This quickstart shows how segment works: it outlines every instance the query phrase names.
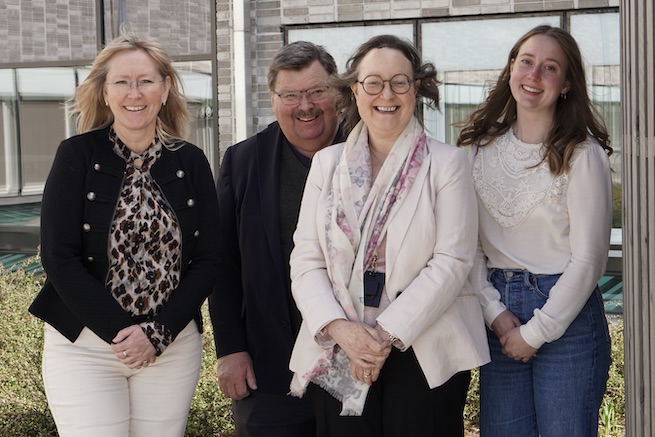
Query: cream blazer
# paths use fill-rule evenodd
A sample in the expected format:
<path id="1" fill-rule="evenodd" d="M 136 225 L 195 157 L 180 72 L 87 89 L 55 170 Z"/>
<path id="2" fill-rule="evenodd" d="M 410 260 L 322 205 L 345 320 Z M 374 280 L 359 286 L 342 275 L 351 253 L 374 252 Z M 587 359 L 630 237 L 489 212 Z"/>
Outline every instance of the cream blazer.
<path id="1" fill-rule="evenodd" d="M 477 248 L 478 224 L 477 202 L 471 180 L 470 163 L 464 150 L 427 138 L 428 153 L 417 176 L 402 205 L 390 215 L 385 248 L 386 292 L 391 303 L 375 320 L 401 340 L 405 348 L 412 347 L 431 389 L 440 386 L 456 373 L 486 364 L 490 359 L 484 322 L 480 304 L 468 280 Z M 295 246 L 290 259 L 293 296 L 304 319 L 291 356 L 290 370 L 303 374 L 311 369 L 322 347 L 330 347 L 316 336 L 331 320 L 347 318 L 334 296 L 326 268 L 325 211 L 329 204 L 327 197 L 336 165 L 345 144 L 339 144 L 324 149 L 314 156 L 306 184 L 294 239 Z"/>

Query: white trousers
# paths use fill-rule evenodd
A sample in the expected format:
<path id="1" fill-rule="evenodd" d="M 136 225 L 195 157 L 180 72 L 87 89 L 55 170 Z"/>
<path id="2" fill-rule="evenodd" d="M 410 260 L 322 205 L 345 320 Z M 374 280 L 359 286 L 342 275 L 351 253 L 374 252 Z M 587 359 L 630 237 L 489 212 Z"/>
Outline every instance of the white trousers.
<path id="1" fill-rule="evenodd" d="M 72 343 L 47 323 L 45 328 L 42 370 L 47 399 L 59 433 L 60 437 L 183 437 L 191 402 L 199 376 L 202 356 L 202 343 L 196 324 L 193 320 L 153 363 L 140 369 L 129 369 L 118 360 L 109 345 L 88 329 L 84 328 L 77 340 Z"/>

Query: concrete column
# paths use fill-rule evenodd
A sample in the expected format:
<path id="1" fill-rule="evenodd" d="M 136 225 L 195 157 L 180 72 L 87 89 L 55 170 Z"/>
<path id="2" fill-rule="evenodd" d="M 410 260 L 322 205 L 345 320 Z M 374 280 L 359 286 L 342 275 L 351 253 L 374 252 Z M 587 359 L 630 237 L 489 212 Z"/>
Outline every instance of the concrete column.
<path id="1" fill-rule="evenodd" d="M 235 143 L 246 139 L 250 134 L 248 130 L 249 121 L 251 120 L 251 111 L 252 103 L 250 97 L 249 80 L 251 72 L 250 64 L 250 0 L 235 0 L 233 3 L 233 39 L 234 43 L 233 47 L 234 83 L 235 139 Z"/>
<path id="2" fill-rule="evenodd" d="M 623 270 L 625 321 L 626 437 L 655 436 L 655 166 L 655 37 L 653 0 L 621 0 L 620 8 L 621 20 L 621 79 L 623 127 L 622 143 L 623 257 L 624 266 Z"/>

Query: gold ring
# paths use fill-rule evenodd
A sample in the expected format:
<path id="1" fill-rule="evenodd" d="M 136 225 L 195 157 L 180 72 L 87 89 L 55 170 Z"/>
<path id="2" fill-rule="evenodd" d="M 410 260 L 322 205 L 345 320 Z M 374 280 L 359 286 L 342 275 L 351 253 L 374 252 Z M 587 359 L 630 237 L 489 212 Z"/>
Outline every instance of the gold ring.
<path id="1" fill-rule="evenodd" d="M 364 378 L 370 378 L 371 374 L 369 372 L 365 372 L 367 373 L 364 373 Z"/>
<path id="2" fill-rule="evenodd" d="M 122 352 L 122 353 L 124 357 L 128 357 L 127 351 L 125 350 L 123 351 Z"/>

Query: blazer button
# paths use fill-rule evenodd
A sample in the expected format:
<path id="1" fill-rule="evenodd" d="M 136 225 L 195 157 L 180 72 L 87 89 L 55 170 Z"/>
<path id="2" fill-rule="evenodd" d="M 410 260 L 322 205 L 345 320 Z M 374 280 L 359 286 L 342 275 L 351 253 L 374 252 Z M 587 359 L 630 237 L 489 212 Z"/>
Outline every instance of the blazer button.
<path id="1" fill-rule="evenodd" d="M 190 208 L 195 206 L 195 202 L 194 199 L 188 199 L 187 202 L 187 206 Z"/>
<path id="2" fill-rule="evenodd" d="M 193 235 L 195 236 L 193 237 L 198 237 L 200 234 L 199 230 L 196 230 Z"/>
<path id="3" fill-rule="evenodd" d="M 95 165 L 94 163 L 94 169 L 95 171 L 99 171 L 101 168 L 100 164 L 96 163 Z"/>
<path id="4" fill-rule="evenodd" d="M 185 176 L 185 172 L 183 170 L 179 170 L 176 172 L 176 176 L 179 178 L 183 178 Z"/>
<path id="5" fill-rule="evenodd" d="M 94 261 L 94 257 L 93 256 L 89 256 L 88 258 L 87 256 L 87 260 L 90 262 L 93 262 Z"/>
<path id="6" fill-rule="evenodd" d="M 86 198 L 90 201 L 94 201 L 96 198 L 96 194 L 93 192 L 88 192 Z"/>
<path id="7" fill-rule="evenodd" d="M 87 223 L 85 223 L 84 222 L 83 227 L 84 232 L 89 232 L 91 229 L 91 225 Z"/>

